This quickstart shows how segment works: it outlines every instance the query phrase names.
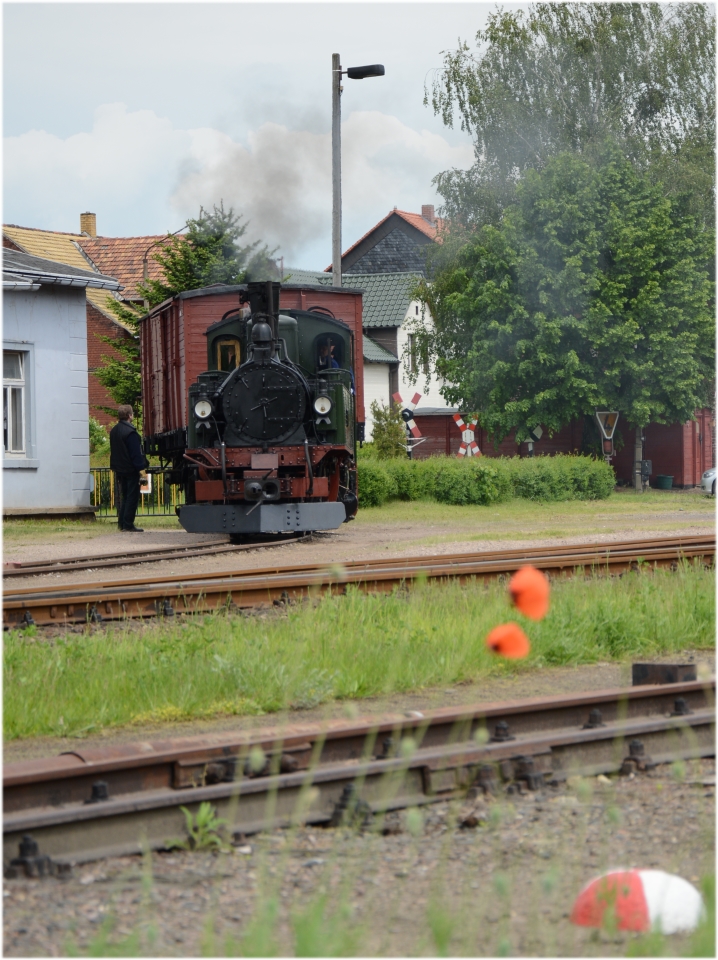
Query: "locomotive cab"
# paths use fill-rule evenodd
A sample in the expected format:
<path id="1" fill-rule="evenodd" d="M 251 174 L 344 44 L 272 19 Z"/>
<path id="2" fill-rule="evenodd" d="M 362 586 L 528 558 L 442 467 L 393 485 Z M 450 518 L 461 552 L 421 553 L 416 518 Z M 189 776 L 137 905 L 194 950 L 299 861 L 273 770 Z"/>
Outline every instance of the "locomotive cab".
<path id="1" fill-rule="evenodd" d="M 357 507 L 355 454 L 356 432 L 352 332 L 346 324 L 316 310 L 278 311 L 279 283 L 248 284 L 243 304 L 206 329 L 208 368 L 189 389 L 187 447 L 172 473 L 180 473 L 186 494 L 186 504 L 178 508 L 180 523 L 189 532 L 225 532 L 236 538 L 249 533 L 334 529 L 355 516 Z"/>

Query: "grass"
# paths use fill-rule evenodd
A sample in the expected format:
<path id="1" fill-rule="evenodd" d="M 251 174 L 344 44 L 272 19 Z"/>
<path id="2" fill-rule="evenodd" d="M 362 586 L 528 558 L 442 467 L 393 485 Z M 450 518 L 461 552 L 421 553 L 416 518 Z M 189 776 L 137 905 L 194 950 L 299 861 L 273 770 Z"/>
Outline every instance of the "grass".
<path id="1" fill-rule="evenodd" d="M 462 506 L 442 504 L 432 501 L 392 501 L 380 507 L 360 509 L 356 518 L 346 530 L 368 526 L 397 526 L 417 522 L 427 529 L 429 535 L 413 542 L 420 544 L 433 544 L 455 539 L 460 530 L 462 540 L 504 540 L 585 535 L 623 532 L 627 526 L 672 532 L 679 531 L 683 525 L 675 516 L 680 510 L 700 515 L 700 522 L 713 523 L 715 516 L 715 498 L 694 493 L 650 490 L 643 494 L 626 491 L 614 493 L 607 500 L 582 502 L 572 501 L 545 504 L 521 499 L 487 506 Z M 52 543 L 88 539 L 115 532 L 115 518 L 101 518 L 94 522 L 74 520 L 4 520 L 3 533 L 6 548 L 33 542 Z M 175 516 L 137 516 L 147 530 L 182 530 Z M 449 532 L 436 531 L 440 527 Z"/>
<path id="2" fill-rule="evenodd" d="M 697 523 L 713 524 L 715 516 L 715 499 L 701 494 L 651 491 L 641 494 L 623 490 L 602 501 L 566 501 L 558 503 L 539 503 L 522 499 L 486 506 L 460 506 L 441 504 L 434 501 L 392 501 L 380 507 L 360 509 L 354 523 L 361 526 L 381 524 L 388 526 L 420 522 L 429 534 L 415 543 L 428 544 L 456 539 L 459 531 L 463 540 L 529 539 L 533 537 L 559 537 L 611 533 L 625 533 L 627 528 L 637 528 L 637 536 L 641 535 L 640 528 L 675 532 L 689 524 L 676 516 L 679 511 L 692 514 L 690 524 L 696 524 L 695 514 L 700 517 Z"/>
<path id="3" fill-rule="evenodd" d="M 21 545 L 32 542 L 52 543 L 90 539 L 117 532 L 117 517 L 99 517 L 95 520 L 80 520 L 60 519 L 56 520 L 10 519 L 3 520 L 3 538 L 5 546 Z M 182 530 L 177 517 L 172 515 L 149 515 L 137 514 L 137 521 L 146 530 Z"/>
<path id="4" fill-rule="evenodd" d="M 638 572 L 619 579 L 588 578 L 554 582 L 551 611 L 542 623 L 523 622 L 533 648 L 526 661 L 508 663 L 494 658 L 483 644 L 487 632 L 502 621 L 521 618 L 510 609 L 505 588 L 498 584 L 419 583 L 412 591 L 368 596 L 355 590 L 260 616 L 203 616 L 139 627 L 131 624 L 43 641 L 32 629 L 8 632 L 4 645 L 4 732 L 7 740 L 42 735 L 80 735 L 103 727 L 277 711 L 290 707 L 310 707 L 335 699 L 347 700 L 475 680 L 486 676 L 553 666 L 643 657 L 713 646 L 715 629 L 714 579 L 712 571 L 685 565 L 677 571 Z"/>

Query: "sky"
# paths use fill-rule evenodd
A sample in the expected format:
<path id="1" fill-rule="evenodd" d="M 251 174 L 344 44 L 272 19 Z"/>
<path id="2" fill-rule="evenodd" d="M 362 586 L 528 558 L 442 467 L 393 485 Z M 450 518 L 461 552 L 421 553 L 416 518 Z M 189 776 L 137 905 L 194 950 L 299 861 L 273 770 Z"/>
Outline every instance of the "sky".
<path id="1" fill-rule="evenodd" d="M 386 76 L 356 81 L 344 78 L 342 102 L 343 249 L 347 248 L 394 208 L 420 213 L 422 204 L 441 204 L 431 179 L 444 169 L 469 167 L 474 159 L 470 137 L 457 125 L 451 130 L 423 104 L 424 87 L 442 66 L 442 51 L 454 50 L 460 40 L 472 41 L 496 5 L 487 3 L 4 3 L 3 8 L 3 223 L 79 233 L 79 213 L 95 211 L 100 236 L 139 236 L 178 230 L 188 217 L 223 200 L 248 221 L 246 239 L 265 241 L 288 266 L 321 270 L 331 262 L 331 54 L 340 52 L 342 67 L 383 62 Z M 527 6 L 504 3 L 504 10 Z"/>

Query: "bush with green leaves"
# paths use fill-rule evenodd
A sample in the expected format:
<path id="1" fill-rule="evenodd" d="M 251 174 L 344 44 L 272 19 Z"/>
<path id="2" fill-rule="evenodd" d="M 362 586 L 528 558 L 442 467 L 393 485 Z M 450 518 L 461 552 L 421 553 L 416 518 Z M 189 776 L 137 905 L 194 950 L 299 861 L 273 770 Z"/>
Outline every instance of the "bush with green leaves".
<path id="1" fill-rule="evenodd" d="M 372 436 L 373 454 L 377 459 L 386 460 L 401 458 L 406 456 L 406 430 L 399 405 L 393 404 L 385 405 L 375 400 L 371 404 L 370 409 L 373 422 Z"/>
<path id="2" fill-rule="evenodd" d="M 471 458 L 431 457 L 423 460 L 395 459 L 391 460 L 365 459 L 358 463 L 359 502 L 363 506 L 379 506 L 390 499 L 411 500 L 431 499 L 441 503 L 459 505 L 487 505 L 508 500 L 514 497 L 543 502 L 606 499 L 615 486 L 615 477 L 612 467 L 603 461 L 583 456 L 559 455 L 528 458 Z"/>
<path id="3" fill-rule="evenodd" d="M 357 478 L 359 502 L 364 506 L 380 506 L 388 500 L 396 498 L 396 485 L 382 463 L 373 459 L 367 459 L 358 461 L 357 468 Z"/>
<path id="4" fill-rule="evenodd" d="M 546 502 L 572 500 L 594 500 L 608 498 L 615 485 L 615 477 L 612 467 L 604 461 L 583 456 L 562 455 L 553 457 L 545 456 L 530 458 L 505 458 L 499 461 L 509 478 L 514 496 L 526 499 Z"/>
<path id="5" fill-rule="evenodd" d="M 90 453 L 102 452 L 109 444 L 109 437 L 103 425 L 95 418 L 91 416 L 89 418 L 89 437 Z"/>

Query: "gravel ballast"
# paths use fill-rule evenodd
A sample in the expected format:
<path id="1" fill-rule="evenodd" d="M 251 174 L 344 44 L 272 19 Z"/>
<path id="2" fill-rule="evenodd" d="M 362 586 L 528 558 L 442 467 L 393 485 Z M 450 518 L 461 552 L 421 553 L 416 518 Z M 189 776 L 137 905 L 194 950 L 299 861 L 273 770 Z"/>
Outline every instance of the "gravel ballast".
<path id="1" fill-rule="evenodd" d="M 227 853 L 177 851 L 114 859 L 75 868 L 70 879 L 9 879 L 4 886 L 4 948 L 6 956 L 59 956 L 68 954 L 181 956 L 259 954 L 303 955 L 432 956 L 439 954 L 477 956 L 623 956 L 637 935 L 575 928 L 568 920 L 573 900 L 585 882 L 612 867 L 658 868 L 678 874 L 696 885 L 714 870 L 714 762 L 696 761 L 627 779 L 587 778 L 533 792 L 438 804 L 389 816 L 380 831 L 304 828 L 249 837 Z M 682 953 L 683 937 L 671 937 L 668 954 Z M 270 911 L 262 922 L 251 924 L 262 908 Z"/>

